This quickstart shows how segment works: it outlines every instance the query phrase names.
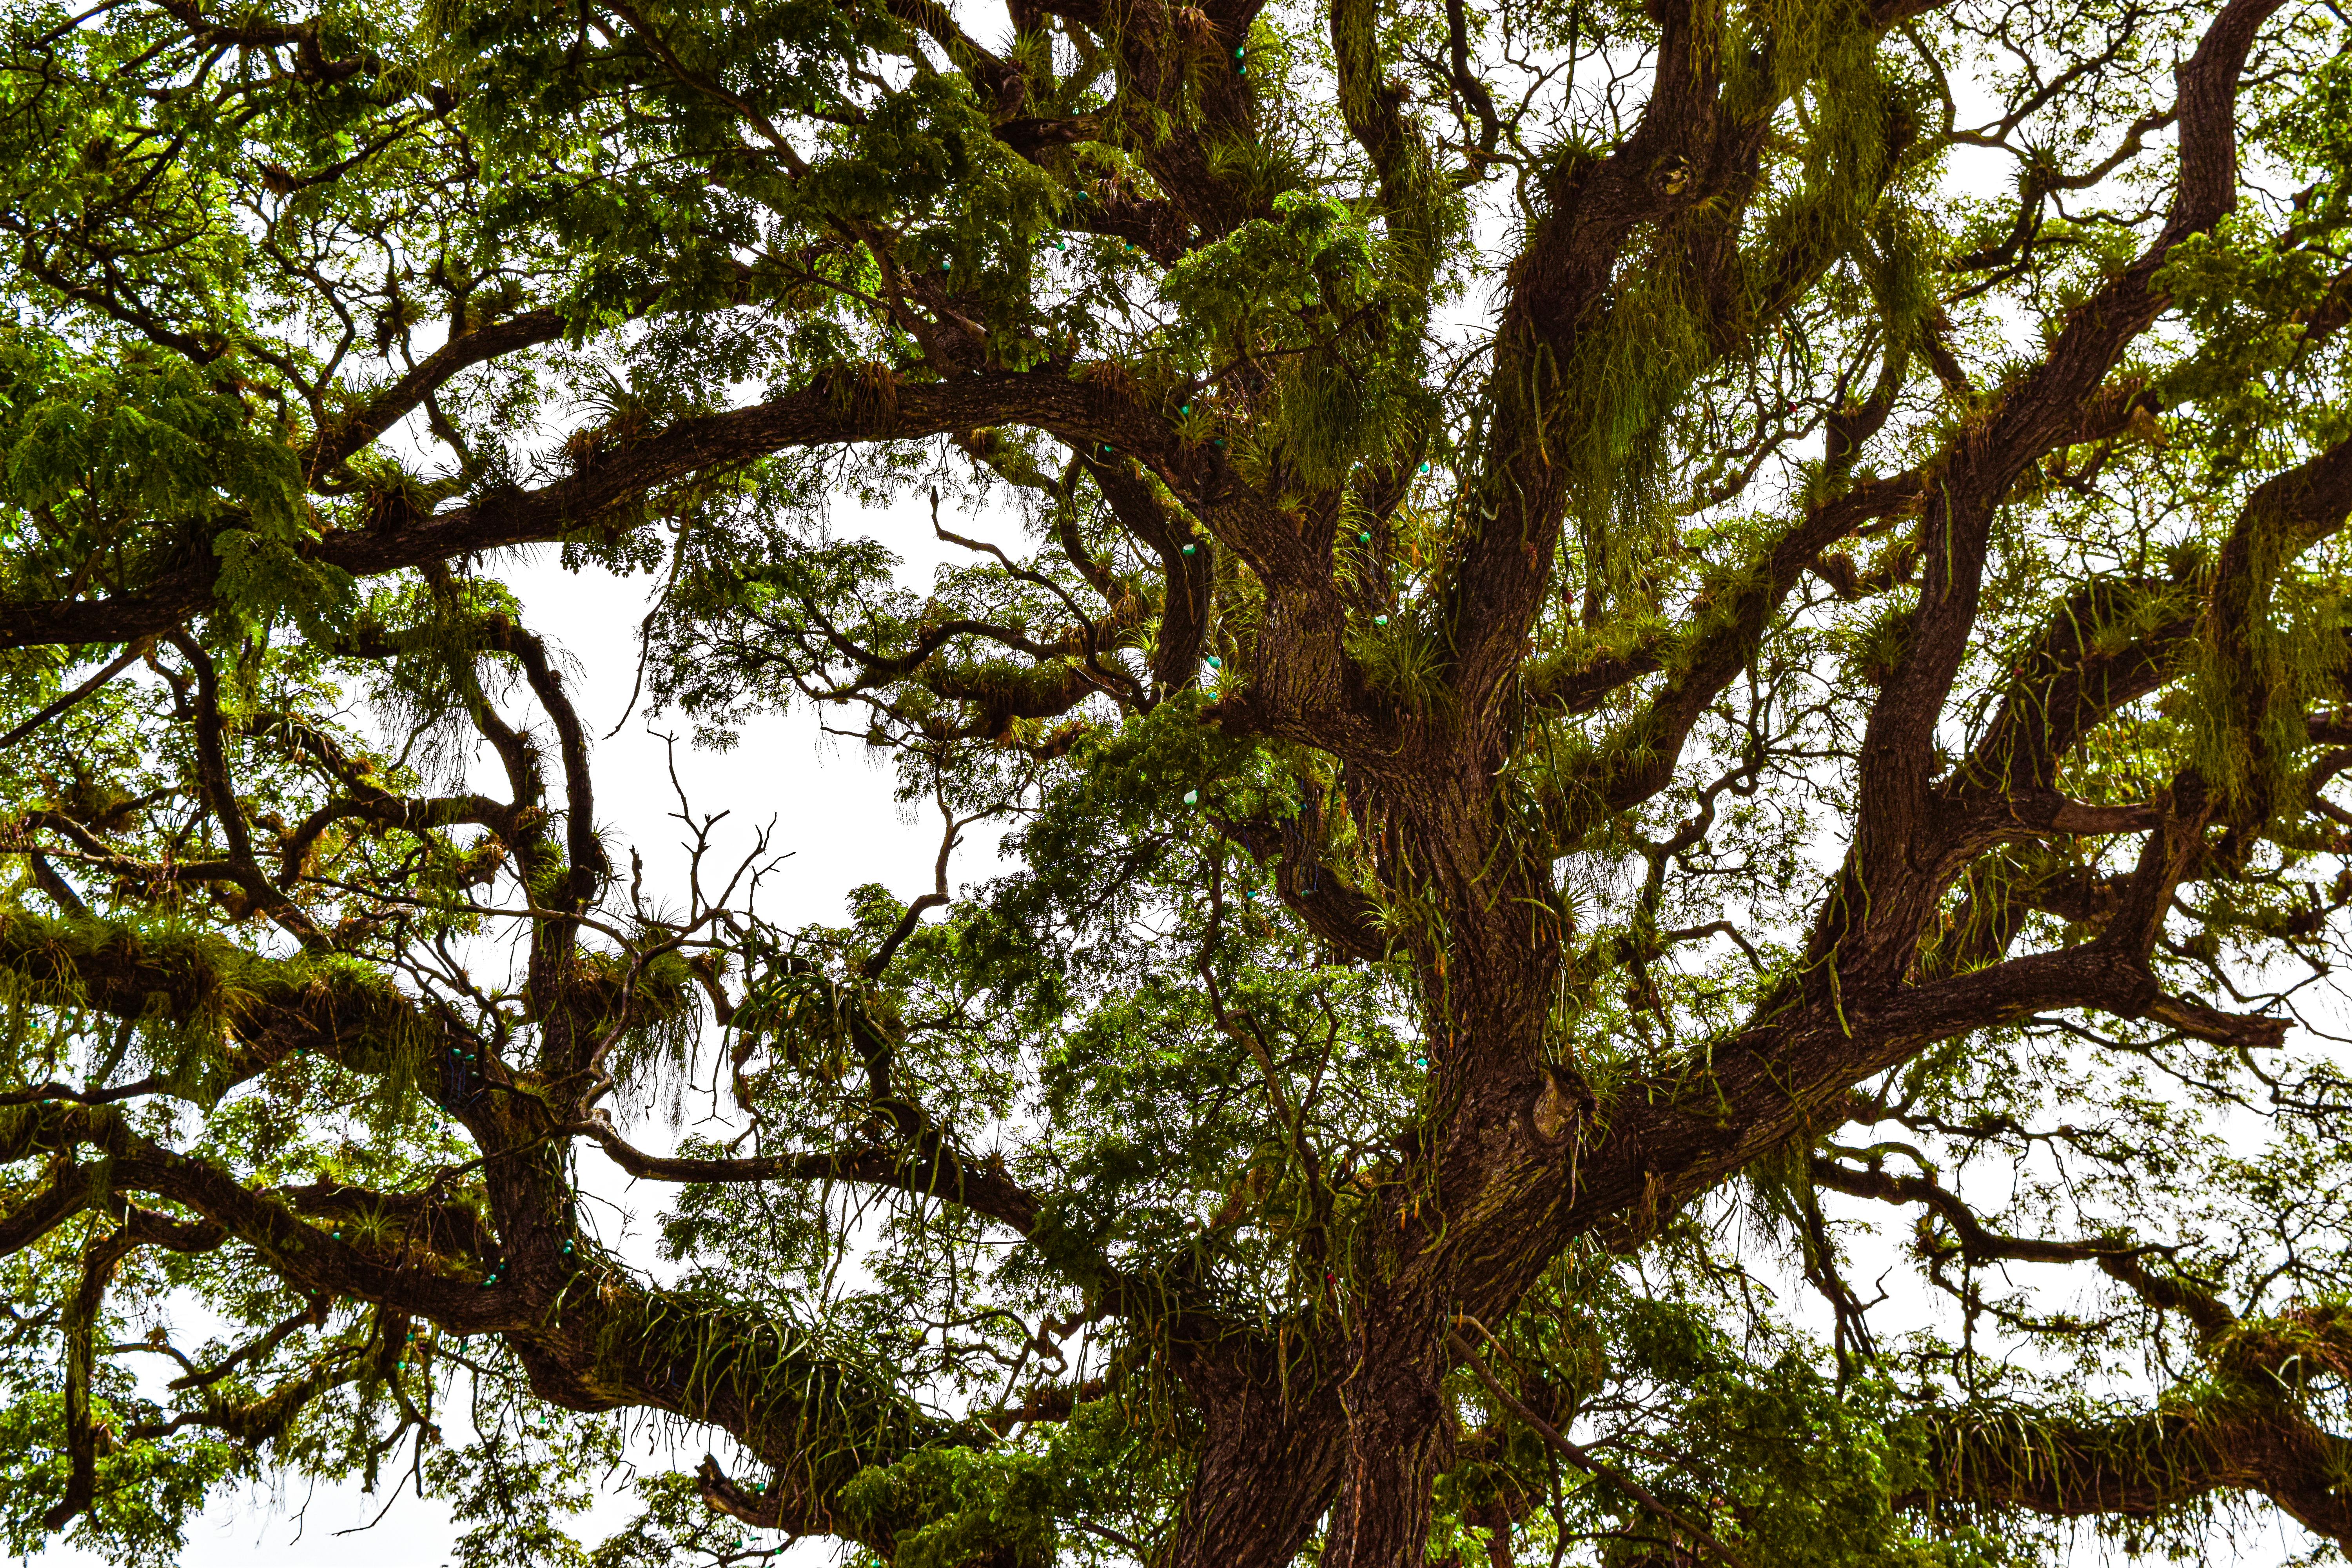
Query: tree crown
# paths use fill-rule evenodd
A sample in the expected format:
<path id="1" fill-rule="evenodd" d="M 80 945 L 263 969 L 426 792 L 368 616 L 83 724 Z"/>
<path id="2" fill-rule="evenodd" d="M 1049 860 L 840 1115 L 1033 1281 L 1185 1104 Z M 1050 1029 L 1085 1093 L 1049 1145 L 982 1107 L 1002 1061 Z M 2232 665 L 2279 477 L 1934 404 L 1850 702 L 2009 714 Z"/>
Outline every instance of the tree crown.
<path id="1" fill-rule="evenodd" d="M 456 1504 L 470 1563 L 581 1561 L 561 1521 L 633 1412 L 709 1442 L 593 1560 L 610 1567 L 761 1556 L 782 1532 L 905 1567 L 1988 1563 L 2049 1556 L 2085 1521 L 2134 1552 L 2195 1547 L 2271 1509 L 2349 1549 L 2345 1084 L 2322 1050 L 2351 887 L 2346 557 L 2352 75 L 2339 12 L 2288 1 L 1647 0 L 1013 1 L 991 26 L 935 0 L 16 3 L 0 18 L 0 208 L 14 325 L 0 331 L 0 1255 L 10 1276 L 5 1528 L 21 1552 L 62 1531 L 125 1562 L 164 1562 L 206 1494 L 257 1472 L 413 1479 Z M 933 889 L 858 889 L 841 925 L 790 928 L 760 912 L 793 823 L 734 860 L 688 801 L 688 879 L 650 883 L 602 821 L 578 682 L 501 568 L 522 545 L 647 584 L 636 698 L 716 747 L 791 705 L 888 758 L 900 800 L 941 829 Z M 662 1186 L 659 1258 L 616 1254 L 581 1188 L 582 1158 Z M 910 585 L 890 542 L 835 530 L 848 500 L 921 509 L 959 563 Z M 974 831 L 1005 834 L 999 875 L 958 872 Z"/>

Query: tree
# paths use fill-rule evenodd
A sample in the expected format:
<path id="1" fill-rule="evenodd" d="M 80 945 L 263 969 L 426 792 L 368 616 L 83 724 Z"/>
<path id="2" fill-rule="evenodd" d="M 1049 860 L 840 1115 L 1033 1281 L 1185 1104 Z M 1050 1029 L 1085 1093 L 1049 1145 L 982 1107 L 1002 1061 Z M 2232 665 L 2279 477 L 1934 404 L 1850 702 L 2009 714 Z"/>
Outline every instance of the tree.
<path id="1" fill-rule="evenodd" d="M 877 1565 L 1994 1563 L 2048 1556 L 2085 1523 L 2135 1552 L 2195 1547 L 2274 1510 L 2352 1549 L 2350 1092 L 2322 1050 L 2351 896 L 2350 405 L 2352 68 L 2341 12 L 2301 0 L 1507 0 L 1009 1 L 1002 35 L 931 0 L 14 2 L 0 70 L 5 710 L 6 1521 L 16 1552 L 64 1531 L 124 1562 L 163 1562 L 209 1489 L 252 1474 L 397 1475 L 454 1500 L 473 1563 L 579 1561 L 555 1521 L 634 1412 L 724 1456 L 643 1483 L 646 1510 L 595 1562 L 742 1560 L 786 1535 L 832 1537 Z M 942 819 L 937 889 L 907 903 L 866 889 L 838 927 L 784 930 L 757 909 L 780 837 L 737 865 L 688 805 L 695 877 L 668 897 L 610 849 L 572 682 L 499 567 L 523 544 L 646 581 L 641 700 L 723 747 L 750 713 L 803 701 L 893 762 L 902 800 Z M 967 564 L 908 592 L 884 542 L 832 532 L 830 500 L 924 498 Z M 614 1257 L 578 1185 L 583 1159 L 667 1187 L 662 1270 Z M 1004 829 L 1011 869 L 958 891 L 952 852 L 977 823 Z M 1017 550 L 971 537 L 957 510 L 999 507 L 1026 527 Z M 676 1107 L 709 1095 L 730 1133 L 681 1133 Z"/>

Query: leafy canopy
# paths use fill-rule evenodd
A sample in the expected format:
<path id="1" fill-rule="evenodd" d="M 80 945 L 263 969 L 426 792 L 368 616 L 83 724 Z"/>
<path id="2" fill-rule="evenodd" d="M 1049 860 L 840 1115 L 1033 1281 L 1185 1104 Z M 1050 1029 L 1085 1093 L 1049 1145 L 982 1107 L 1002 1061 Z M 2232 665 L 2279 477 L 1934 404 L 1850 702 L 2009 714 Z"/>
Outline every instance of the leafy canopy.
<path id="1" fill-rule="evenodd" d="M 62 1536 L 123 1563 L 167 1563 L 204 1500 L 257 1478 L 349 1478 L 445 1500 L 467 1564 L 745 1563 L 815 1537 L 877 1568 L 1993 1564 L 2055 1560 L 2085 1530 L 2129 1554 L 2213 1552 L 2284 1515 L 2321 1552 L 2352 1549 L 2352 1097 L 2328 1054 L 2352 885 L 2351 563 L 2352 58 L 2340 10 L 2305 0 L 1008 0 L 1001 12 L 929 0 L 9 0 L 0 15 L 0 1520 L 15 1552 Z M 935 889 L 859 889 L 836 926 L 763 915 L 795 818 L 738 863 L 689 801 L 690 880 L 666 889 L 617 851 L 672 825 L 605 822 L 574 678 L 503 572 L 525 545 L 644 587 L 638 703 L 717 748 L 790 706 L 887 758 L 901 804 L 940 823 Z M 700 1444 L 698 1469 L 643 1476 L 635 1522 L 584 1545 L 565 1525 L 634 1433 Z M 662 1193 L 658 1258 L 624 1257 L 581 1184 L 599 1162 Z M 956 564 L 914 583 L 897 541 L 841 525 L 928 509 Z M 1003 870 L 974 881 L 958 845 L 1002 833 Z"/>

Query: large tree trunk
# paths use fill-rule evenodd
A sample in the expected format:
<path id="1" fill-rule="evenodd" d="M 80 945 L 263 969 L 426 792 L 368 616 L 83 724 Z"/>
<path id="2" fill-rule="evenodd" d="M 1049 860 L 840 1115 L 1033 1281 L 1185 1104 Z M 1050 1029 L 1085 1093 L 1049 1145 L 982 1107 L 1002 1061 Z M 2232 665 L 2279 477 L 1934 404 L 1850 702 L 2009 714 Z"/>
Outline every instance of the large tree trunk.
<path id="1" fill-rule="evenodd" d="M 1448 929 L 1421 973 L 1433 1104 L 1422 1148 L 1359 1246 L 1349 1374 L 1338 1391 L 1347 1415 L 1348 1451 L 1343 1497 L 1323 1560 L 1328 1568 L 1420 1568 L 1428 1555 L 1433 1481 L 1452 1462 L 1453 1421 L 1442 1391 L 1447 1327 L 1466 1299 L 1481 1312 L 1518 1299 L 1553 1249 L 1544 1219 L 1564 1198 L 1564 1162 L 1539 1132 L 1535 1113 L 1545 1089 L 1546 1003 L 1560 965 L 1560 932 L 1550 918 L 1545 867 L 1519 863 L 1483 792 L 1489 778 L 1460 778 L 1453 796 L 1415 800 L 1423 814 L 1402 837 L 1402 867 L 1423 871 Z"/>
<path id="2" fill-rule="evenodd" d="M 1164 1561 L 1167 1568 L 1286 1568 L 1308 1542 L 1338 1489 L 1346 1451 L 1345 1416 L 1331 1384 L 1295 1374 L 1286 1391 L 1265 1347 L 1235 1357 L 1228 1346 L 1209 1346 L 1180 1358 L 1178 1370 L 1204 1418 L 1199 1462 L 1185 1510 Z"/>
<path id="3" fill-rule="evenodd" d="M 1447 1425 L 1439 1384 L 1441 1336 L 1433 1325 L 1385 1302 L 1364 1312 L 1356 1332 L 1357 1363 L 1340 1391 L 1348 1419 L 1346 1502 L 1322 1561 L 1330 1568 L 1418 1568 L 1424 1559 L 1431 1529 L 1433 1485 L 1445 1459 Z"/>

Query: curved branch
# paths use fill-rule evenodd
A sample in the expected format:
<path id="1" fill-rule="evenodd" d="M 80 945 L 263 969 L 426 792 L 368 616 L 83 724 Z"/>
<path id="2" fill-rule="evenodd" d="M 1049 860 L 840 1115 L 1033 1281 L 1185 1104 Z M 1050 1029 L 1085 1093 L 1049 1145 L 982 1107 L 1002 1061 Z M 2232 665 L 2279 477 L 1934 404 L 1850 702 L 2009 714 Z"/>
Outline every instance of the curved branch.
<path id="1" fill-rule="evenodd" d="M 306 559 L 363 577 L 516 545 L 555 540 L 664 485 L 730 471 L 785 448 L 866 441 L 908 440 L 993 425 L 1025 424 L 1076 442 L 1116 443 L 1128 451 L 1150 451 L 1172 470 L 1208 476 L 1219 465 L 1172 442 L 1167 422 L 1087 378 L 1056 372 L 978 372 L 931 384 L 890 384 L 884 395 L 846 367 L 784 397 L 739 409 L 687 418 L 537 489 L 512 489 L 484 494 L 468 504 L 425 516 L 403 518 L 388 530 L 328 531 L 303 547 Z M 131 641 L 168 632 L 211 603 L 219 563 L 207 552 L 129 592 L 102 599 L 16 602 L 0 608 L 0 647 Z"/>
<path id="2" fill-rule="evenodd" d="M 2283 1399 L 2240 1394 L 2202 1402 L 2185 1401 L 2152 1414 L 2052 1415 L 2018 1411 L 1958 1412 L 1929 1417 L 1938 1498 L 1960 1503 L 2017 1508 L 2059 1518 L 2157 1516 L 2215 1491 L 2253 1491 L 2266 1496 L 2311 1531 L 2352 1549 L 2352 1504 L 2340 1481 L 2352 1460 L 2352 1447 Z"/>
<path id="3" fill-rule="evenodd" d="M 770 1181 L 834 1181 L 856 1183 L 950 1202 L 999 1222 L 1026 1237 L 1035 1233 L 1044 1205 L 1040 1199 L 985 1161 L 974 1162 L 954 1150 L 937 1133 L 920 1140 L 916 1151 L 863 1150 L 827 1154 L 804 1153 L 726 1159 L 661 1156 L 643 1152 L 626 1141 L 601 1111 L 564 1130 L 593 1139 L 614 1163 L 634 1177 L 676 1183 L 753 1183 Z"/>

